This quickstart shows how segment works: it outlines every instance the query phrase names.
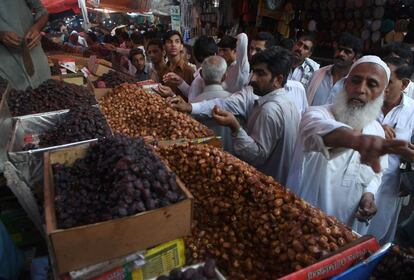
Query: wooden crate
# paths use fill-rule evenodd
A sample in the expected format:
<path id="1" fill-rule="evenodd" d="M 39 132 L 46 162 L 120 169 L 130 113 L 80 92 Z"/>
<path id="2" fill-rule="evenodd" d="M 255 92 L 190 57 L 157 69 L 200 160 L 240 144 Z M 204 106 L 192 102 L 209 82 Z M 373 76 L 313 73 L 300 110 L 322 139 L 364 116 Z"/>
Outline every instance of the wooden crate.
<path id="1" fill-rule="evenodd" d="M 46 230 L 52 245 L 57 265 L 57 269 L 60 274 L 122 256 L 160 244 L 177 238 L 186 236 L 191 234 L 191 226 L 193 206 L 193 197 L 177 177 L 177 183 L 188 198 L 184 200 L 169 206 L 137 214 L 132 216 L 66 229 L 57 229 L 56 213 L 54 203 L 54 186 L 52 165 L 58 163 L 69 165 L 73 164 L 76 159 L 85 157 L 88 145 L 78 146 L 51 152 L 45 153 L 44 158 L 45 186 L 44 190 L 45 198 L 45 208 Z"/>

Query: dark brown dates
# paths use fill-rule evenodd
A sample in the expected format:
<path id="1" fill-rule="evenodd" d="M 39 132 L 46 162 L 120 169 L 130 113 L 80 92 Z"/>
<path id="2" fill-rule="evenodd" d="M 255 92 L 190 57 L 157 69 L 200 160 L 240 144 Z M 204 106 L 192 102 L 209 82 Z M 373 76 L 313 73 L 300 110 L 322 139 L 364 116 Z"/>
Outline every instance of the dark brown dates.
<path id="1" fill-rule="evenodd" d="M 100 77 L 94 83 L 95 87 L 98 87 L 98 83 L 102 81 L 104 82 L 107 88 L 113 88 L 118 86 L 124 83 L 135 83 L 139 81 L 139 80 L 133 77 L 119 72 L 113 71 L 108 71 L 110 72 L 104 74 Z"/>
<path id="2" fill-rule="evenodd" d="M 176 180 L 175 174 L 167 170 L 164 164 L 148 145 L 140 138 L 131 138 L 124 136 L 117 135 L 99 140 L 90 146 L 85 157 L 77 160 L 71 167 L 58 164 L 53 165 L 55 187 L 56 191 L 55 202 L 58 224 L 59 228 L 68 228 L 123 217 L 169 205 L 178 202 L 185 198 L 184 194 L 173 185 L 168 184 L 169 180 Z M 163 187 L 164 191 L 158 189 Z M 167 195 L 171 193 L 176 195 Z"/>
<path id="3" fill-rule="evenodd" d="M 82 106 L 94 105 L 97 103 L 93 94 L 85 87 L 60 81 L 50 79 L 42 83 L 38 88 L 34 89 L 30 88 L 24 91 L 20 91 L 12 90 L 8 99 L 8 103 L 10 111 L 13 116 L 19 116 L 54 111 L 74 108 Z"/>
<path id="4" fill-rule="evenodd" d="M 57 122 L 56 126 L 49 131 L 39 136 L 40 141 L 38 147 L 37 147 L 30 143 L 25 146 L 24 150 L 29 150 L 35 148 L 40 148 L 53 146 L 82 141 L 97 138 L 109 137 L 111 133 L 110 129 L 104 117 L 97 107 L 81 107 L 72 109 Z"/>

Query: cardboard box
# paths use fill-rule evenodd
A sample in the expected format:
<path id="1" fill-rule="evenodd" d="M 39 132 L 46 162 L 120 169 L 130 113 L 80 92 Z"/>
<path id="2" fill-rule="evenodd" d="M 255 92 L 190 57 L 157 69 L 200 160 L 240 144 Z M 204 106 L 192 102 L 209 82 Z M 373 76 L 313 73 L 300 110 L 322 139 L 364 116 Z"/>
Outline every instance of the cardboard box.
<path id="1" fill-rule="evenodd" d="M 76 159 L 84 157 L 86 153 L 88 144 L 46 153 L 44 154 L 45 204 L 46 232 L 51 241 L 57 265 L 57 269 L 60 274 L 132 253 L 141 250 L 178 238 L 186 236 L 191 234 L 191 227 L 193 203 L 193 197 L 177 177 L 177 183 L 188 198 L 184 200 L 169 206 L 118 219 L 66 229 L 58 229 L 54 204 L 54 187 L 52 165 L 58 163 L 69 165 L 73 164 Z"/>
<path id="2" fill-rule="evenodd" d="M 280 278 L 280 280 L 321 280 L 330 278 L 344 271 L 353 265 L 365 259 L 370 255 L 377 251 L 380 247 L 375 238 L 371 236 L 364 236 L 344 246 L 337 251 L 332 253 L 331 255 L 316 263 L 300 270 Z"/>

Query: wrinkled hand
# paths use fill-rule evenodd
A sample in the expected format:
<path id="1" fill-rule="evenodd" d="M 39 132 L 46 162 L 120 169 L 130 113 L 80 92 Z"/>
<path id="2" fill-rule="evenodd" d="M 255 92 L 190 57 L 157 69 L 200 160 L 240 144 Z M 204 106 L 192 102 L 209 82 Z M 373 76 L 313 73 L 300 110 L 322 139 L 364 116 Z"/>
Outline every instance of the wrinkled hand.
<path id="1" fill-rule="evenodd" d="M 216 122 L 221 125 L 229 127 L 232 131 L 234 133 L 238 131 L 240 127 L 240 124 L 232 113 L 222 110 L 217 106 L 215 106 L 212 112 L 212 115 Z"/>
<path id="2" fill-rule="evenodd" d="M 355 214 L 355 216 L 359 221 L 366 222 L 372 218 L 376 213 L 377 212 L 377 208 L 375 202 L 374 195 L 368 192 L 363 194 L 359 203 L 359 206 Z"/>
<path id="3" fill-rule="evenodd" d="M 386 152 L 390 154 L 394 154 L 398 155 L 403 159 L 413 162 L 414 160 L 414 146 L 412 143 L 402 140 L 388 140 L 387 143 L 386 148 Z"/>
<path id="4" fill-rule="evenodd" d="M 12 32 L 0 32 L 0 41 L 6 46 L 10 48 L 20 48 L 21 43 L 22 39 L 16 33 Z"/>
<path id="5" fill-rule="evenodd" d="M 172 72 L 169 72 L 163 76 L 163 82 L 165 83 L 169 83 L 173 85 L 178 86 L 183 82 L 183 78 L 176 74 Z"/>
<path id="6" fill-rule="evenodd" d="M 353 145 L 353 149 L 359 152 L 361 156 L 361 163 L 371 166 L 373 170 L 378 174 L 381 170 L 380 161 L 380 157 L 385 154 L 395 154 L 399 155 L 408 160 L 414 161 L 414 145 L 404 140 L 390 139 L 387 140 L 377 136 L 367 135 L 360 135 L 356 137 L 356 140 Z"/>
<path id="7" fill-rule="evenodd" d="M 191 113 L 192 109 L 192 108 L 191 104 L 186 102 L 183 98 L 179 96 L 174 96 L 176 97 L 168 97 L 167 99 L 167 103 L 175 109 L 175 110 L 188 113 Z"/>
<path id="8" fill-rule="evenodd" d="M 173 97 L 175 95 L 173 91 L 170 87 L 159 84 L 157 88 L 153 88 L 154 91 L 162 97 L 166 98 L 167 97 Z"/>
<path id="9" fill-rule="evenodd" d="M 36 27 L 33 27 L 29 29 L 25 36 L 25 41 L 28 49 L 30 50 L 32 49 L 39 44 L 42 35 Z"/>
<path id="10" fill-rule="evenodd" d="M 360 153 L 360 159 L 361 163 L 371 166 L 375 173 L 379 173 L 381 170 L 380 157 L 386 153 L 384 145 L 386 140 L 382 138 L 377 136 L 367 135 L 362 135 L 362 134 L 356 137 L 356 142 L 354 145 L 354 149 Z"/>
<path id="11" fill-rule="evenodd" d="M 385 138 L 388 139 L 394 139 L 396 136 L 394 128 L 391 127 L 387 125 L 383 125 L 382 127 L 383 127 L 385 134 Z"/>

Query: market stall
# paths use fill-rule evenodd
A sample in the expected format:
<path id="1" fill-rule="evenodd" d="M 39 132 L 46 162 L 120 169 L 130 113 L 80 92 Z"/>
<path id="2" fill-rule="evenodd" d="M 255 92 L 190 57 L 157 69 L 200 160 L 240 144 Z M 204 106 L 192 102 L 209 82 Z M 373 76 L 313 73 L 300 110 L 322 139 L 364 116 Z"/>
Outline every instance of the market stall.
<path id="1" fill-rule="evenodd" d="M 267 279 L 274 276 L 291 278 L 320 271 L 336 262 L 342 263 L 334 271 L 327 270 L 321 277 L 333 276 L 377 250 L 379 246 L 373 238 L 360 238 L 343 224 L 312 207 L 272 179 L 217 147 L 198 143 L 212 136 L 212 132 L 187 115 L 173 111 L 160 96 L 135 84 L 123 84 L 112 89 L 98 99 L 98 106 L 89 106 L 74 110 L 15 118 L 9 153 L 17 174 L 27 169 L 13 161 L 19 150 L 27 150 L 31 156 L 36 154 L 44 172 L 40 172 L 42 187 L 40 203 L 34 198 L 29 200 L 45 210 L 45 218 L 39 222 L 46 225 L 45 237 L 50 243 L 49 254 L 56 277 L 79 279 L 76 275 L 102 275 L 100 279 L 108 279 L 121 268 L 129 267 L 130 271 L 153 277 L 181 266 L 202 263 L 214 259 L 219 272 L 213 275 L 210 263 L 201 268 L 175 273 L 194 274 L 205 270 L 218 279 Z M 152 264 L 156 272 L 149 273 L 150 255 L 145 256 L 145 249 L 177 238 L 185 238 L 172 246 L 183 255 L 176 264 L 168 269 Z M 80 106 L 69 100 L 62 103 L 72 106 L 44 107 L 35 92 L 31 92 L 34 109 L 22 107 L 23 99 L 10 99 L 13 116 Z M 112 132 L 122 136 L 101 134 L 91 126 L 92 122 L 102 128 L 96 116 L 100 111 Z M 26 201 L 30 192 L 36 193 L 31 187 L 32 179 L 27 179 L 19 183 L 28 185 L 28 190 L 15 193 Z M 69 90 L 76 85 L 67 84 L 58 91 L 65 97 L 80 96 L 78 92 Z M 9 171 L 5 173 L 9 181 L 15 179 Z M 41 141 L 31 142 L 36 134 Z M 163 255 L 163 262 L 172 260 L 167 256 Z M 134 137 L 146 137 L 148 143 Z M 66 128 L 66 137 L 59 132 Z M 82 144 L 83 136 L 90 140 Z M 80 98 L 75 102 L 88 103 Z M 55 143 L 61 137 L 63 142 Z M 27 163 L 31 161 L 20 158 Z"/>
<path id="2" fill-rule="evenodd" d="M 17 92 L 0 79 L 0 125 L 1 141 L 0 158 L 4 158 L 4 174 L 8 185 L 46 245 L 42 258 L 35 258 L 33 266 L 49 273 L 43 278 L 68 279 L 160 279 L 328 279 L 359 279 L 392 277 L 393 270 L 398 270 L 398 276 L 408 280 L 414 273 L 414 250 L 388 245 L 382 248 L 372 236 L 361 236 L 335 218 L 310 205 L 283 185 L 222 149 L 221 140 L 212 130 L 187 114 L 178 112 L 153 90 L 158 84 L 151 80 L 138 82 L 136 77 L 117 71 L 107 60 L 59 47 L 48 42 L 53 52 L 47 54 L 53 77 L 36 88 Z M 316 30 L 324 43 L 339 30 L 361 35 L 369 47 L 392 35 L 394 41 L 399 28 L 404 31 L 404 22 L 391 30 L 385 29 L 385 9 L 394 1 L 375 1 L 375 8 L 366 20 L 362 18 L 370 6 L 363 1 L 327 1 L 319 3 L 295 1 L 183 1 L 179 4 L 168 2 L 172 20 L 188 39 L 203 35 L 217 36 L 223 30 L 229 34 L 237 34 L 239 27 L 250 29 L 266 22 L 268 18 L 277 23 L 273 31 L 294 36 L 300 30 Z M 121 0 L 86 1 L 88 8 L 95 11 L 148 12 L 151 1 Z M 43 1 L 50 13 L 75 9 L 78 1 Z M 324 28 L 325 23 L 337 27 L 329 33 Z"/>

